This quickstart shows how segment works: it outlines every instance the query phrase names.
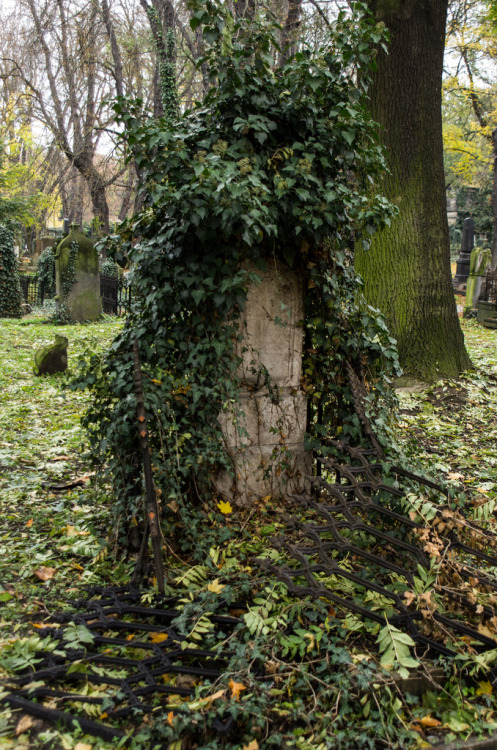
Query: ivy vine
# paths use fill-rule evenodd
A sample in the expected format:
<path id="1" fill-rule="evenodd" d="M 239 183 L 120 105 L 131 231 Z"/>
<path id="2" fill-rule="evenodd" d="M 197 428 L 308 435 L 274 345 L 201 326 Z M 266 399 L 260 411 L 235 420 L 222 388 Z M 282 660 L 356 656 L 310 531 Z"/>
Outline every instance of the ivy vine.
<path id="1" fill-rule="evenodd" d="M 19 277 L 18 263 L 14 249 L 14 235 L 12 231 L 4 225 L 0 225 L 0 317 L 17 318 L 22 316 L 22 296 Z"/>
<path id="2" fill-rule="evenodd" d="M 233 471 L 217 416 L 239 402 L 235 341 L 241 336 L 238 323 L 250 283 L 257 282 L 259 269 L 275 258 L 293 268 L 306 283 L 304 382 L 310 405 L 308 446 L 318 446 L 331 435 L 359 440 L 360 430 L 343 364 L 351 361 L 367 378 L 369 409 L 378 429 L 388 426 L 388 380 L 397 370 L 396 348 L 379 313 L 365 304 L 353 266 L 353 242 L 364 242 L 394 211 L 371 187 L 386 166 L 367 107 L 367 90 L 374 61 L 373 45 L 382 44 L 383 30 L 374 23 L 363 3 L 355 3 L 353 24 L 341 15 L 328 45 L 317 51 L 305 48 L 277 69 L 278 27 L 268 19 L 235 22 L 224 6 L 207 1 L 192 19 L 192 28 L 202 26 L 212 86 L 203 103 L 174 121 L 140 120 L 141 103 L 119 102 L 115 108 L 144 179 L 144 210 L 122 225 L 119 236 L 107 239 L 107 252 L 121 264 L 129 261 L 135 296 L 127 324 L 102 361 L 90 352 L 75 387 L 90 387 L 93 399 L 84 421 L 90 437 L 93 461 L 110 476 L 117 500 L 116 513 L 141 518 L 142 481 L 136 432 L 132 346 L 137 339 L 142 362 L 155 484 L 163 500 L 165 533 L 188 527 L 190 535 L 182 535 L 181 544 L 186 547 L 194 537 L 197 505 L 215 518 L 211 477 L 220 470 Z M 202 541 L 211 544 L 203 513 Z"/>
<path id="3" fill-rule="evenodd" d="M 52 323 L 60 325 L 65 325 L 73 321 L 67 306 L 67 300 L 73 286 L 77 282 L 76 267 L 76 260 L 79 250 L 78 242 L 72 241 L 70 247 L 67 266 L 61 277 L 61 293 L 56 309 L 49 319 Z"/>
<path id="4" fill-rule="evenodd" d="M 55 262 L 54 247 L 47 247 L 42 252 L 39 257 L 37 265 L 38 285 L 38 294 L 41 295 L 41 288 L 43 285 L 44 291 L 44 295 L 45 299 L 54 297 L 56 292 L 55 271 Z"/>

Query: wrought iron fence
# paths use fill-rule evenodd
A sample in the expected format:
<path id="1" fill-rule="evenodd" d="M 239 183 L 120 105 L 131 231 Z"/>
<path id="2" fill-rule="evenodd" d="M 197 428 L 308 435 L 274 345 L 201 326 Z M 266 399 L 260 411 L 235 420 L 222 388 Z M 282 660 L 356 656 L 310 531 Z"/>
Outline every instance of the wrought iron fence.
<path id="1" fill-rule="evenodd" d="M 39 282 L 38 277 L 35 273 L 31 275 L 21 275 L 20 278 L 21 291 L 23 296 L 23 302 L 30 305 L 39 304 L 43 304 L 45 296 L 45 286 L 43 282 Z"/>
<path id="2" fill-rule="evenodd" d="M 104 313 L 112 315 L 125 315 L 131 303 L 131 287 L 121 278 L 100 274 L 100 291 L 102 302 L 102 309 Z"/>
<path id="3" fill-rule="evenodd" d="M 497 303 L 497 272 L 487 271 L 484 278 L 479 298 L 481 301 Z"/>

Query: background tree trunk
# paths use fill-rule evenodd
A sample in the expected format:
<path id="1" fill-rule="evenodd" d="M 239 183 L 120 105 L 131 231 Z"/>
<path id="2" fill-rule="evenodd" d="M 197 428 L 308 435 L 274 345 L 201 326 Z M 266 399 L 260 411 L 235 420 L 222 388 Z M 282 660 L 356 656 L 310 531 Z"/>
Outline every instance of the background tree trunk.
<path id="1" fill-rule="evenodd" d="M 426 380 L 455 376 L 470 365 L 458 319 L 451 280 L 450 257 L 443 164 L 441 108 L 441 85 L 446 19 L 448 0 L 368 0 L 377 20 L 385 23 L 391 34 L 388 56 L 380 49 L 377 60 L 378 66 L 371 91 L 371 108 L 374 119 L 381 125 L 380 139 L 385 146 L 391 173 L 386 175 L 381 188 L 386 196 L 398 205 L 399 214 L 390 227 L 375 235 L 370 250 L 357 249 L 356 266 L 364 279 L 366 299 L 385 313 L 392 335 L 397 339 L 401 364 L 405 373 Z"/>

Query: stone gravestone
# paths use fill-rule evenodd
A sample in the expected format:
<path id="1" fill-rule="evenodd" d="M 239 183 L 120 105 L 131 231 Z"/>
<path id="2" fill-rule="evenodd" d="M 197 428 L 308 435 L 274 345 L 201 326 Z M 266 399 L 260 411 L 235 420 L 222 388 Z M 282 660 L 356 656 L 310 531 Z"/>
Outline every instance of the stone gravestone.
<path id="1" fill-rule="evenodd" d="M 70 228 L 70 233 L 58 245 L 55 254 L 57 302 L 57 306 L 65 305 L 70 318 L 80 322 L 95 320 L 101 315 L 101 308 L 99 270 L 99 263 L 98 254 L 91 241 L 79 231 L 79 225 L 73 223 Z"/>
<path id="2" fill-rule="evenodd" d="M 461 251 L 457 261 L 456 274 L 453 282 L 455 286 L 458 286 L 466 283 L 470 270 L 470 265 L 471 253 L 474 247 L 474 221 L 472 217 L 464 219 L 461 243 Z"/>
<path id="3" fill-rule="evenodd" d="M 240 505 L 251 505 L 254 501 L 269 495 L 276 497 L 302 491 L 306 481 L 304 476 L 311 474 L 311 456 L 304 446 L 307 412 L 306 396 L 301 389 L 303 330 L 302 325 L 304 296 L 301 279 L 287 267 L 272 259 L 264 272 L 256 270 L 262 281 L 250 285 L 241 324 L 242 341 L 237 345 L 240 358 L 239 374 L 241 390 L 240 410 L 243 414 L 238 419 L 232 410 L 222 414 L 220 418 L 228 449 L 234 464 L 235 476 L 221 475 L 215 483 L 222 498 L 231 500 Z"/>
<path id="4" fill-rule="evenodd" d="M 55 337 L 55 343 L 42 347 L 35 352 L 34 359 L 34 371 L 36 376 L 46 375 L 50 375 L 67 370 L 67 354 L 68 340 L 66 337 L 56 334 Z"/>
<path id="5" fill-rule="evenodd" d="M 470 272 L 467 280 L 466 295 L 464 310 L 464 316 L 468 315 L 470 311 L 476 308 L 480 294 L 483 280 L 487 269 L 491 262 L 492 257 L 490 249 L 486 248 L 474 248 L 470 257 Z"/>

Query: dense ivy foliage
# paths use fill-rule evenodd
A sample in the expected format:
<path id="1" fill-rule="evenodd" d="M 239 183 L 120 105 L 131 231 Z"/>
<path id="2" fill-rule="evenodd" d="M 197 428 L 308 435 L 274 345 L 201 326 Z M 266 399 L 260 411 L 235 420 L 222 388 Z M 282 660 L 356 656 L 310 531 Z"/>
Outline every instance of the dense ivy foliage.
<path id="1" fill-rule="evenodd" d="M 118 276 L 119 268 L 117 264 L 113 261 L 107 258 L 101 265 L 100 269 L 100 273 L 107 276 L 117 278 Z"/>
<path id="2" fill-rule="evenodd" d="M 14 235 L 12 231 L 5 226 L 0 225 L 0 317 L 21 317 L 22 311 L 22 297 L 19 277 L 18 264 L 14 249 Z"/>
<path id="3" fill-rule="evenodd" d="M 56 292 L 55 273 L 55 266 L 54 247 L 48 247 L 43 250 L 39 257 L 37 265 L 38 281 L 38 289 L 40 293 L 42 284 L 44 288 L 44 298 L 54 298 Z"/>
<path id="4" fill-rule="evenodd" d="M 374 61 L 373 46 L 382 42 L 382 31 L 371 20 L 361 2 L 356 4 L 353 24 L 341 17 L 327 46 L 316 51 L 305 48 L 277 69 L 277 27 L 264 20 L 238 23 L 221 7 L 209 2 L 193 16 L 192 27 L 202 26 L 212 87 L 203 103 L 173 121 L 140 120 L 141 103 L 120 102 L 116 110 L 144 179 L 144 209 L 107 241 L 107 250 L 119 263 L 130 262 L 136 298 L 126 326 L 102 362 L 94 356 L 78 382 L 93 389 L 93 404 L 85 420 L 96 461 L 108 467 L 119 499 L 118 510 L 138 515 L 142 492 L 139 465 L 133 384 L 132 343 L 139 340 L 156 484 L 169 507 L 177 511 L 188 497 L 209 497 L 211 476 L 221 467 L 231 469 L 217 419 L 220 412 L 238 402 L 236 340 L 241 334 L 237 323 L 249 286 L 272 257 L 286 263 L 298 272 L 307 288 L 305 329 L 306 345 L 304 386 L 311 399 L 310 441 L 338 433 L 357 439 L 359 432 L 344 374 L 345 359 L 367 373 L 372 403 L 383 393 L 383 375 L 396 367 L 395 348 L 378 313 L 364 305 L 352 263 L 352 241 L 367 242 L 375 227 L 389 220 L 390 207 L 373 189 L 375 178 L 385 167 L 366 105 L 367 86 Z"/>

